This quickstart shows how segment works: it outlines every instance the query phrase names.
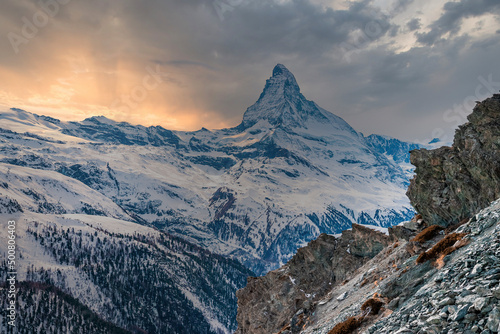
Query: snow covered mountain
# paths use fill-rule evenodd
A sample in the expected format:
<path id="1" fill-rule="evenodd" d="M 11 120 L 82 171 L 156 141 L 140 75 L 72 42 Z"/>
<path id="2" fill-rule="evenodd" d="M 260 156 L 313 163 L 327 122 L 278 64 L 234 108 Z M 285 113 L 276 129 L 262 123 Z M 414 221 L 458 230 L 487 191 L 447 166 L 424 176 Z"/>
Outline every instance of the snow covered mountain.
<path id="1" fill-rule="evenodd" d="M 9 165 L 0 163 L 0 218 L 3 222 L 16 221 L 16 278 L 19 283 L 16 327 L 7 326 L 5 316 L 0 318 L 0 333 L 32 333 L 38 328 L 40 333 L 183 333 L 188 334 L 197 333 L 230 334 L 236 329 L 236 304 L 235 291 L 245 285 L 247 276 L 254 274 L 236 261 L 215 254 L 183 240 L 150 227 L 139 225 L 122 209 L 105 196 L 76 180 L 52 171 Z M 7 250 L 6 246 L 0 251 L 2 262 L 0 277 L 5 285 Z M 0 237 L 1 244 L 7 245 L 9 234 L 3 233 Z M 5 309 L 7 298 L 2 298 L 0 302 Z M 51 312 L 60 316 L 47 317 Z"/>
<path id="2" fill-rule="evenodd" d="M 89 199 L 81 200 L 94 210 L 90 213 L 112 216 L 110 207 L 118 207 L 128 220 L 155 227 L 216 253 L 237 259 L 259 275 L 288 261 L 297 249 L 324 232 L 334 234 L 350 227 L 352 223 L 376 225 L 386 227 L 410 218 L 414 213 L 405 195 L 410 172 L 405 154 L 415 146 L 394 139 L 376 136 L 364 137 L 343 120 L 304 97 L 292 73 L 285 66 L 278 64 L 257 102 L 247 109 L 239 126 L 227 129 L 215 130 L 202 129 L 194 132 L 170 131 L 159 126 L 147 127 L 116 122 L 101 116 L 89 118 L 81 122 L 63 122 L 50 117 L 35 115 L 15 108 L 0 114 L 0 161 L 6 164 L 56 172 L 82 183 L 107 198 L 107 202 L 93 203 Z M 43 194 L 49 199 L 57 195 Z"/>

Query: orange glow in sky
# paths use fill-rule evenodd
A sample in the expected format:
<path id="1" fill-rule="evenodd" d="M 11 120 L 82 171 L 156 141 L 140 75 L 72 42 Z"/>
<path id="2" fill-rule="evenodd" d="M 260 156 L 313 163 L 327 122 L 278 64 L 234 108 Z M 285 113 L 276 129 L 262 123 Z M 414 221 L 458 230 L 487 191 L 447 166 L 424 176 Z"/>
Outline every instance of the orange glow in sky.
<path id="1" fill-rule="evenodd" d="M 161 125 L 169 129 L 194 130 L 204 127 L 218 128 L 232 125 L 215 112 L 206 111 L 191 95 L 189 88 L 180 81 L 171 78 L 171 72 L 165 72 L 162 66 L 155 64 L 138 64 L 131 60 L 120 60 L 115 62 L 108 68 L 104 66 L 84 50 L 58 55 L 57 59 L 43 64 L 34 63 L 29 71 L 21 72 L 5 67 L 0 67 L 0 78 L 9 84 L 0 87 L 0 104 L 6 107 L 17 107 L 32 112 L 51 116 L 63 120 L 81 120 L 89 116 L 102 115 L 118 121 L 126 121 L 133 124 L 152 125 Z M 238 122 L 235 118 L 232 123 Z"/>

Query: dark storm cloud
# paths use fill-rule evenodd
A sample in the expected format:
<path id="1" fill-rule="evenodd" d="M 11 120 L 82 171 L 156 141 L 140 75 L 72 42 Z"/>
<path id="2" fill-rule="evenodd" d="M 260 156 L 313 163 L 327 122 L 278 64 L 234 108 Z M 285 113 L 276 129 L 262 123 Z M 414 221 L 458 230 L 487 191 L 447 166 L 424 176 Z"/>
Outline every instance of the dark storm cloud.
<path id="1" fill-rule="evenodd" d="M 493 82 L 500 82 L 500 70 L 495 64 L 495 59 L 500 52 L 500 42 L 491 38 L 476 42 L 472 42 L 469 37 L 460 37 L 431 48 L 425 46 L 412 48 L 402 53 L 389 52 L 384 46 L 360 54 L 350 65 L 353 69 L 347 77 L 337 71 L 333 74 L 338 77 L 342 75 L 342 84 L 336 85 L 331 97 L 321 96 L 323 106 L 339 114 L 360 131 L 367 133 L 381 133 L 411 140 L 426 141 L 438 136 L 450 141 L 456 127 L 466 121 L 464 114 L 469 113 L 473 110 L 463 101 L 472 95 L 476 101 L 486 96 L 475 97 L 477 88 L 490 76 Z M 489 88 L 500 89 L 494 84 L 480 89 L 481 93 L 489 96 L 495 92 Z M 458 104 L 460 112 L 445 112 L 449 110 L 455 110 Z M 328 108 L 328 100 L 335 107 Z"/>
<path id="2" fill-rule="evenodd" d="M 211 2 L 199 2 L 195 1 L 167 6 L 164 1 L 154 5 L 144 6 L 133 2 L 120 17 L 126 21 L 126 35 L 140 52 L 139 57 L 144 53 L 161 53 L 165 60 L 162 64 L 168 67 L 184 68 L 191 78 L 203 77 L 197 84 L 185 83 L 196 90 L 196 98 L 204 103 L 204 107 L 214 110 L 235 125 L 240 121 L 242 111 L 257 98 L 264 82 L 272 68 L 277 62 L 285 62 L 293 69 L 307 69 L 306 64 L 323 62 L 339 49 L 348 39 L 353 31 L 362 32 L 373 26 L 377 29 L 376 34 L 371 34 L 368 42 L 355 48 L 363 48 L 383 37 L 391 30 L 395 35 L 397 27 L 390 23 L 390 17 L 375 7 L 368 0 L 352 3 L 347 9 L 335 10 L 318 6 L 307 0 L 282 1 L 235 1 L 221 0 L 228 6 L 224 12 L 216 12 L 220 5 L 219 0 Z M 240 87 L 243 82 L 248 82 L 246 89 Z M 166 10 L 175 7 L 175 12 Z"/>
<path id="3" fill-rule="evenodd" d="M 369 1 L 354 3 L 346 10 L 339 10 L 325 9 L 305 0 L 296 0 L 282 3 L 277 3 L 270 1 L 253 1 L 243 3 L 233 11 L 229 12 L 220 23 L 220 34 L 215 39 L 215 44 L 223 57 L 227 57 L 228 61 L 241 61 L 241 57 L 248 60 L 280 55 L 304 57 L 313 55 L 317 57 L 329 52 L 334 48 L 348 40 L 350 34 L 355 30 L 364 31 L 370 23 L 376 23 L 380 30 L 373 42 L 384 36 L 391 27 L 388 17 L 370 5 Z"/>
<path id="4" fill-rule="evenodd" d="M 406 25 L 409 30 L 412 31 L 420 29 L 422 26 L 420 18 L 415 18 L 411 20 L 406 24 Z"/>
<path id="5" fill-rule="evenodd" d="M 497 0 L 462 0 L 458 2 L 448 2 L 443 5 L 443 13 L 440 18 L 430 25 L 430 31 L 426 33 L 416 33 L 418 42 L 427 45 L 432 45 L 441 39 L 445 34 L 450 33 L 450 37 L 456 35 L 460 30 L 463 19 L 471 17 L 480 16 L 484 14 L 500 14 L 500 2 Z"/>
<path id="6" fill-rule="evenodd" d="M 307 0 L 279 1 L 258 0 L 254 1 L 240 0 L 187 1 L 161 0 L 139 1 L 123 0 L 118 2 L 105 1 L 78 3 L 78 16 L 66 17 L 62 15 L 57 20 L 64 21 L 71 30 L 95 41 L 102 37 L 104 41 L 100 42 L 110 49 L 125 50 L 130 57 L 144 58 L 160 53 L 173 65 L 196 63 L 214 67 L 218 64 L 228 65 L 250 61 L 258 61 L 271 55 L 304 56 L 313 54 L 322 55 L 348 39 L 350 33 L 355 30 L 365 30 L 368 23 L 377 22 L 380 30 L 373 42 L 384 36 L 391 27 L 390 18 L 371 5 L 371 1 L 367 0 L 352 3 L 346 10 L 334 10 L 317 5 Z M 109 21 L 118 20 L 116 28 L 110 27 Z"/>

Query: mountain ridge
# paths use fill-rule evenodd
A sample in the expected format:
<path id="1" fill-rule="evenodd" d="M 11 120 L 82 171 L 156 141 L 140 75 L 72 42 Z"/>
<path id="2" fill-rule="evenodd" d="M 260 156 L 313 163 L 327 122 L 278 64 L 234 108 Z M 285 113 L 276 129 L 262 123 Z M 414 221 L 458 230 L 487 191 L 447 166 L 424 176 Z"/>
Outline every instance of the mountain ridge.
<path id="1" fill-rule="evenodd" d="M 408 164 L 393 159 L 389 152 L 371 144 L 369 140 L 339 117 L 321 108 L 303 96 L 293 74 L 280 64 L 274 68 L 272 77 L 268 79 L 259 100 L 245 112 L 240 126 L 221 130 L 173 131 L 157 126 L 135 126 L 125 122 L 116 122 L 103 117 L 90 117 L 80 122 L 63 122 L 50 117 L 35 115 L 16 109 L 0 116 L 3 128 L 17 132 L 3 138 L 3 143 L 13 148 L 0 153 L 0 162 L 55 171 L 80 181 L 109 198 L 140 223 L 151 225 L 227 256 L 236 257 L 257 273 L 263 273 L 287 261 L 297 249 L 322 233 L 338 233 L 356 223 L 389 226 L 409 218 L 414 213 L 404 194 L 411 170 Z M 232 194 L 231 202 L 221 198 L 215 203 L 209 202 L 220 189 Z M 399 155 L 408 145 L 394 139 L 395 146 L 400 143 Z"/>
<path id="2" fill-rule="evenodd" d="M 16 221 L 16 249 L 19 257 L 16 268 L 18 281 L 38 282 L 55 287 L 77 299 L 106 321 L 140 334 L 134 327 L 145 329 L 150 333 L 160 333 L 171 330 L 180 333 L 204 332 L 217 333 L 229 333 L 235 329 L 235 302 L 234 292 L 251 272 L 237 261 L 210 252 L 180 238 L 165 233 L 151 227 L 140 225 L 120 207 L 98 192 L 78 181 L 55 172 L 11 165 L 0 163 L 0 218 Z M 159 320 L 151 316 L 148 309 L 160 308 L 163 319 Z M 0 277 L 7 275 L 6 265 L 1 267 Z M 193 324 L 181 329 L 190 318 Z M 7 235 L 3 235 L 0 240 L 7 243 Z M 133 305 L 134 312 L 123 305 Z"/>

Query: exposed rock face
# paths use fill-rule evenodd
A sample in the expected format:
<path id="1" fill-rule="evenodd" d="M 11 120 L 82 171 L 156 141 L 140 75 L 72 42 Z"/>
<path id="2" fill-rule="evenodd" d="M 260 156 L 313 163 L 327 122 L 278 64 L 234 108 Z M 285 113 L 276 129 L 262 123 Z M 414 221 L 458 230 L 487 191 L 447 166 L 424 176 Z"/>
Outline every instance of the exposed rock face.
<path id="1" fill-rule="evenodd" d="M 402 142 L 394 138 L 389 137 L 380 135 L 373 134 L 366 137 L 369 144 L 380 152 L 387 155 L 392 157 L 394 161 L 401 163 L 403 162 L 408 163 L 410 162 L 408 152 L 412 150 L 417 149 L 421 147 L 421 145 L 414 143 Z"/>
<path id="2" fill-rule="evenodd" d="M 459 127 L 455 135 L 453 147 L 444 147 L 434 150 L 419 149 L 411 152 L 411 163 L 416 166 L 416 175 L 411 181 L 407 194 L 412 204 L 428 224 L 450 225 L 470 216 L 481 209 L 500 196 L 500 94 L 496 94 L 477 105 L 468 117 L 469 122 Z"/>
<path id="3" fill-rule="evenodd" d="M 238 329 L 236 333 L 268 334 L 277 332 L 286 325 L 298 327 L 314 302 L 320 299 L 334 286 L 342 282 L 357 269 L 380 252 L 385 247 L 395 240 L 393 236 L 388 236 L 383 233 L 354 223 L 352 230 L 345 230 L 340 238 L 323 234 L 303 248 L 299 249 L 296 255 L 282 268 L 272 271 L 262 277 L 248 279 L 247 286 L 237 292 L 238 302 Z"/>

